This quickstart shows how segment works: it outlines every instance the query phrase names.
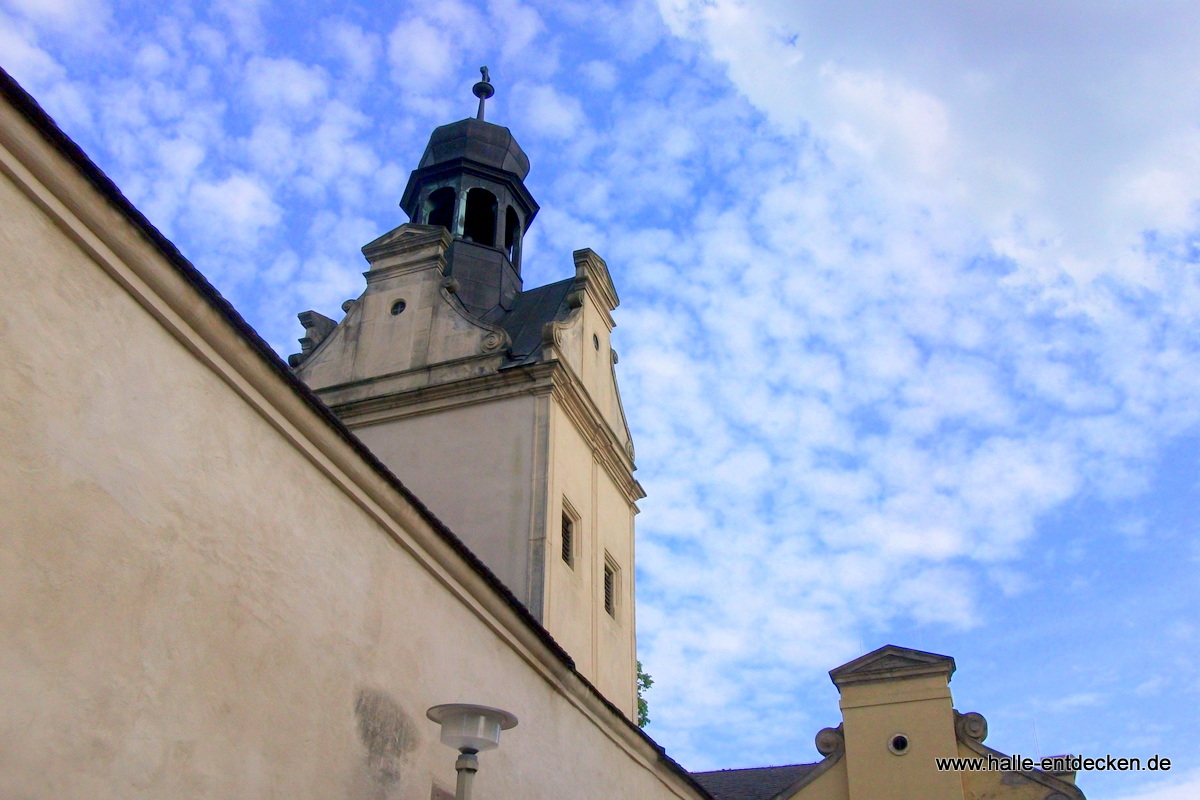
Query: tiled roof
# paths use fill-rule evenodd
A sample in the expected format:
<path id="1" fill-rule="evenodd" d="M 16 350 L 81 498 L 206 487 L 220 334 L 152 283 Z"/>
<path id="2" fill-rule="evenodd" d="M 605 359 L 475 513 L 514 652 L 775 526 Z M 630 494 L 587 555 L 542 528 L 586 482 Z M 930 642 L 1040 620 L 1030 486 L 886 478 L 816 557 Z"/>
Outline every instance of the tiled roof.
<path id="1" fill-rule="evenodd" d="M 525 291 L 516 296 L 511 310 L 498 322 L 508 333 L 511 340 L 511 356 L 513 364 L 535 363 L 541 359 L 542 329 L 546 323 L 564 317 L 569 310 L 566 299 L 574 283 L 573 277 Z"/>
<path id="2" fill-rule="evenodd" d="M 706 789 L 716 800 L 769 800 L 800 780 L 815 768 L 817 763 L 767 767 L 723 770 L 707 772 L 692 773 L 693 779 Z"/>

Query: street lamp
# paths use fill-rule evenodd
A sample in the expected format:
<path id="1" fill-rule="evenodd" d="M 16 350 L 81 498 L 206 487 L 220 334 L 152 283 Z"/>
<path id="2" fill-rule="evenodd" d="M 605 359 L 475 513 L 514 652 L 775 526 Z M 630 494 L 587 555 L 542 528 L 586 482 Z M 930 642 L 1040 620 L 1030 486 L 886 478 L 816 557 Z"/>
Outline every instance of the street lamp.
<path id="1" fill-rule="evenodd" d="M 516 727 L 518 720 L 513 714 L 496 708 L 467 704 L 443 704 L 428 708 L 427 717 L 441 726 L 440 738 L 443 743 L 459 751 L 460 755 L 455 764 L 457 772 L 456 800 L 470 800 L 472 780 L 478 769 L 477 752 L 498 747 L 500 731 Z"/>

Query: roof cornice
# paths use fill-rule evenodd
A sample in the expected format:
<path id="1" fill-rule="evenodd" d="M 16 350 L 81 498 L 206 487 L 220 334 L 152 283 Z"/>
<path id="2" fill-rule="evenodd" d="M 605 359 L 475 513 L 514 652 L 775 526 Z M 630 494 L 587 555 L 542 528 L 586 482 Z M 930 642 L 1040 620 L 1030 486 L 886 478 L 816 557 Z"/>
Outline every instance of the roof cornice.
<path id="1" fill-rule="evenodd" d="M 828 672 L 832 681 L 839 688 L 851 684 L 937 675 L 945 676 L 947 683 L 955 670 L 955 663 L 952 657 L 891 645 L 886 645 Z"/>

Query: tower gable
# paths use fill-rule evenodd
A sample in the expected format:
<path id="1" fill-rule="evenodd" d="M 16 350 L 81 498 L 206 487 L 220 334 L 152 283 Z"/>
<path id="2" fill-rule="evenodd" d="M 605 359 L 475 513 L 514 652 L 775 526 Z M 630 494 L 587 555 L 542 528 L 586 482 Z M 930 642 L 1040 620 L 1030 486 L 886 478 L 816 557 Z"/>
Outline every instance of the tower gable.
<path id="1" fill-rule="evenodd" d="M 370 264 L 366 289 L 359 298 L 344 305 L 346 316 L 298 365 L 297 374 L 316 389 L 419 369 L 431 364 L 494 356 L 507 348 L 509 337 L 501 327 L 483 322 L 469 312 L 455 295 L 456 283 L 444 274 L 445 254 L 450 244 L 448 233 L 441 227 L 405 224 L 363 247 L 363 252 Z"/>

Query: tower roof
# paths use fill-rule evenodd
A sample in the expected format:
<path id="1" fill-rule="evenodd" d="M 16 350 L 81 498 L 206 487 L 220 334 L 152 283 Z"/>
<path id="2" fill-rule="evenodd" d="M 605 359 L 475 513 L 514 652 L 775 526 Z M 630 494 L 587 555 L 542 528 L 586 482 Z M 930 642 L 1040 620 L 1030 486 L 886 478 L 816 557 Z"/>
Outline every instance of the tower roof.
<path id="1" fill-rule="evenodd" d="M 527 175 L 530 167 L 529 159 L 518 144 L 508 128 L 473 118 L 469 118 L 435 128 L 419 163 L 418 170 L 463 159 L 514 174 L 522 181 Z"/>

